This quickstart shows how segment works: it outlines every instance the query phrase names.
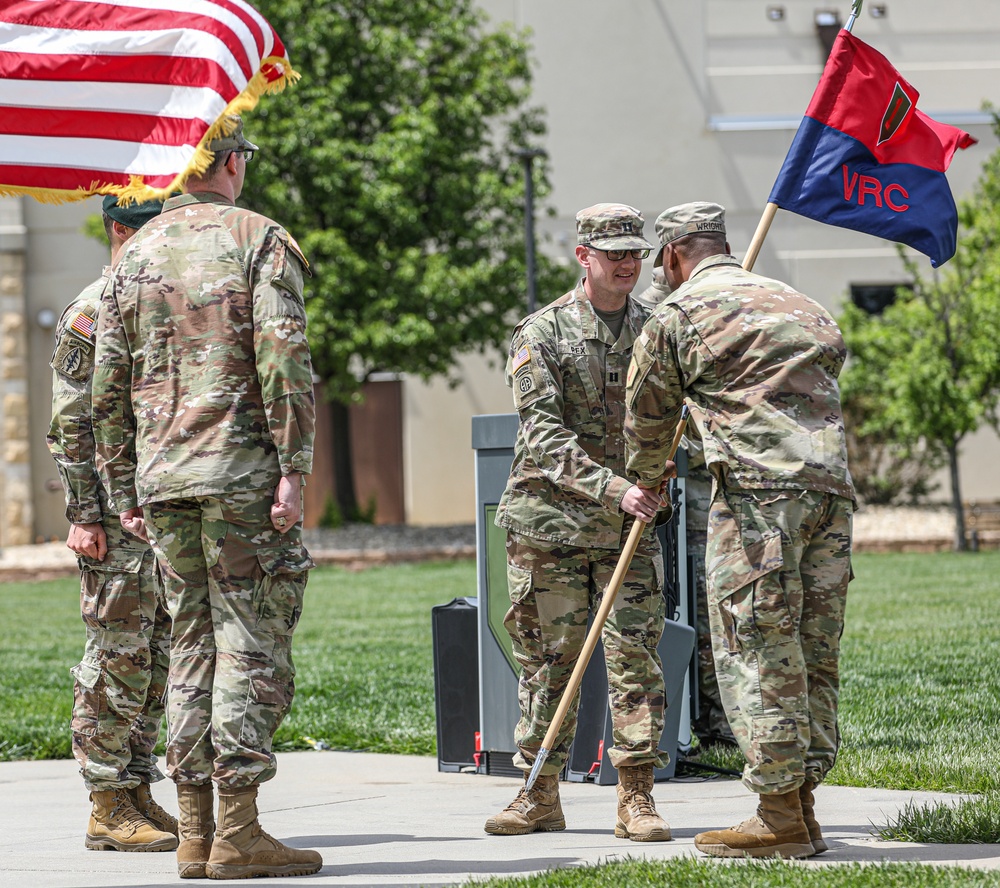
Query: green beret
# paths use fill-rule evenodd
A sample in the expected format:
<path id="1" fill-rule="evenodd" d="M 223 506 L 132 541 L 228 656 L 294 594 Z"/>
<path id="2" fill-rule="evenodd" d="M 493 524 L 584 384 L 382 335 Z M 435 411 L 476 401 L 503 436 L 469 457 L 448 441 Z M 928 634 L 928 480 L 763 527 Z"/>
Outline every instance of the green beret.
<path id="1" fill-rule="evenodd" d="M 153 218 L 160 214 L 164 201 L 156 200 L 139 203 L 132 202 L 124 206 L 118 204 L 118 195 L 110 194 L 104 197 L 103 206 L 103 212 L 113 220 L 133 229 L 138 229 Z"/>

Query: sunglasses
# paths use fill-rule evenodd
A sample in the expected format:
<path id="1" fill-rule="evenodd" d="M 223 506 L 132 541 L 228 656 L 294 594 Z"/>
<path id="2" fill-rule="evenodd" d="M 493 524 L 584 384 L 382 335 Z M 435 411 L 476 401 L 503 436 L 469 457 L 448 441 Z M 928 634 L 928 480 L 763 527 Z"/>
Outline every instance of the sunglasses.
<path id="1" fill-rule="evenodd" d="M 596 248 L 590 248 L 600 252 L 605 253 L 609 260 L 616 262 L 622 261 L 626 256 L 630 256 L 635 260 L 643 260 L 649 257 L 651 251 L 647 249 L 615 250 L 599 250 Z"/>

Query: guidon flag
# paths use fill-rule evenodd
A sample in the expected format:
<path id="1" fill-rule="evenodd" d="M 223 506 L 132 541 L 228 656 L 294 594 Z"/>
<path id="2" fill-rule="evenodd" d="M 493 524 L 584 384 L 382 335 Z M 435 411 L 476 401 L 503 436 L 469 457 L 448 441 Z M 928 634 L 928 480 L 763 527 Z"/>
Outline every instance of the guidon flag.
<path id="1" fill-rule="evenodd" d="M 5 0 L 0 3 L 0 195 L 28 195 L 52 204 L 112 192 L 124 201 L 161 199 L 180 189 L 189 175 L 203 171 L 212 159 L 206 143 L 227 129 L 227 116 L 253 109 L 262 94 L 278 91 L 298 78 L 273 27 L 244 0 Z"/>
<path id="2" fill-rule="evenodd" d="M 955 255 L 957 235 L 957 210 L 945 173 L 957 149 L 972 145 L 977 141 L 961 129 L 935 121 L 916 108 L 919 93 L 895 69 L 884 56 L 842 28 L 834 44 L 822 76 L 772 190 L 769 202 L 808 218 L 903 243 L 930 257 L 933 266 L 939 266 Z"/>

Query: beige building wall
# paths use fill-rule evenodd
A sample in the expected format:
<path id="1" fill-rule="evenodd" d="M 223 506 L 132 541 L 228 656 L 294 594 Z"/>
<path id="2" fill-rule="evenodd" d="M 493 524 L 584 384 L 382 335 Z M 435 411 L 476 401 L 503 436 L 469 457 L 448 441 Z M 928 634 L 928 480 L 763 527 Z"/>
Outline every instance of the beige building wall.
<path id="1" fill-rule="evenodd" d="M 513 412 L 512 396 L 503 379 L 503 357 L 498 350 L 494 356 L 470 355 L 461 360 L 457 375 L 464 383 L 453 389 L 442 379 L 426 382 L 410 378 L 405 382 L 403 400 L 405 506 L 408 523 L 415 525 L 441 525 L 473 522 L 475 514 L 474 452 L 472 448 L 471 421 L 475 415 Z"/>
<path id="2" fill-rule="evenodd" d="M 33 513 L 30 490 L 31 474 L 31 453 L 28 421 L 29 390 L 27 381 L 29 366 L 26 334 L 25 261 L 25 231 L 21 199 L 0 203 L 0 547 L 25 544 L 33 540 Z"/>
<path id="3" fill-rule="evenodd" d="M 531 28 L 535 64 L 534 102 L 546 108 L 549 134 L 542 147 L 548 152 L 556 218 L 538 220 L 545 251 L 568 259 L 574 242 L 573 217 L 577 209 L 599 201 L 625 201 L 643 209 L 650 237 L 656 215 L 665 207 L 692 200 L 714 200 L 726 206 L 729 239 L 735 254 L 742 256 L 750 242 L 776 176 L 821 73 L 826 56 L 815 29 L 817 12 L 836 12 L 845 23 L 852 4 L 846 0 L 702 0 L 696 3 L 662 0 L 610 4 L 596 0 L 478 0 L 493 21 Z M 988 155 L 998 146 L 981 103 L 1000 104 L 1000 2 L 980 0 L 943 5 L 932 0 L 866 4 L 852 32 L 884 54 L 920 92 L 919 108 L 934 118 L 967 129 L 980 143 L 957 155 L 947 175 L 956 198 L 971 190 Z M 779 211 L 756 264 L 757 270 L 789 282 L 836 312 L 853 284 L 892 284 L 907 280 L 893 243 Z M 962 445 L 962 470 L 965 499 L 1000 500 L 1000 438 L 985 428 Z M 938 498 L 948 498 L 948 480 L 942 472 Z M 775 7 L 783 12 L 778 21 L 767 14 Z M 884 8 L 885 16 L 872 17 L 875 5 Z M 648 262 L 639 289 L 649 282 Z M 929 273 L 929 259 L 918 257 Z"/>
<path id="4" fill-rule="evenodd" d="M 814 24 L 817 11 L 835 11 L 846 21 L 851 2 L 810 0 L 628 0 L 478 0 L 492 20 L 531 28 L 536 73 L 533 102 L 546 108 L 549 134 L 541 146 L 549 153 L 555 217 L 538 216 L 540 250 L 572 263 L 575 211 L 596 201 L 628 201 L 644 210 L 649 236 L 655 216 L 667 206 L 695 199 L 716 200 L 727 207 L 730 243 L 739 256 L 749 243 L 775 177 L 820 74 L 825 57 Z M 9 373 L 0 407 L 4 452 L 28 449 L 29 461 L 0 465 L 0 501 L 17 503 L 28 536 L 45 539 L 64 536 L 63 497 L 45 444 L 50 394 L 49 368 L 53 331 L 44 325 L 100 273 L 106 251 L 79 233 L 86 215 L 99 212 L 100 200 L 49 207 L 28 198 L 0 200 L 0 313 L 7 317 L 0 373 Z M 968 129 L 981 143 L 957 155 L 948 174 L 956 196 L 969 191 L 996 142 L 980 104 L 985 98 L 1000 105 L 1000 3 L 990 0 L 945 4 L 931 0 L 867 4 L 853 32 L 887 56 L 921 93 L 920 108 L 935 118 Z M 475 514 L 471 418 L 477 414 L 510 412 L 511 404 L 498 358 L 494 366 L 475 356 L 461 362 L 461 387 L 407 378 L 403 389 L 407 521 L 416 524 L 471 522 Z M 756 265 L 759 271 L 784 279 L 836 311 L 852 283 L 895 283 L 905 278 L 892 243 L 779 212 Z M 1000 439 L 984 430 L 962 447 L 966 499 L 1000 500 Z M 780 21 L 768 17 L 770 7 L 784 10 Z M 881 19 L 870 15 L 876 4 L 887 12 Z M 539 293 L 539 304 L 560 294 Z M 649 282 L 648 266 L 639 287 Z"/>
<path id="5" fill-rule="evenodd" d="M 21 198 L 25 236 L 25 287 L 26 297 L 25 334 L 29 365 L 27 383 L 30 394 L 25 420 L 30 442 L 30 492 L 33 509 L 34 539 L 63 539 L 69 526 L 64 517 L 64 498 L 55 465 L 48 452 L 45 439 L 50 420 L 51 382 L 49 363 L 54 344 L 54 323 L 65 307 L 91 282 L 100 276 L 102 267 L 108 260 L 108 250 L 81 234 L 86 216 L 100 212 L 100 197 L 81 202 L 57 205 L 42 204 L 30 198 Z M 5 198 L 0 205 L 15 199 Z"/>

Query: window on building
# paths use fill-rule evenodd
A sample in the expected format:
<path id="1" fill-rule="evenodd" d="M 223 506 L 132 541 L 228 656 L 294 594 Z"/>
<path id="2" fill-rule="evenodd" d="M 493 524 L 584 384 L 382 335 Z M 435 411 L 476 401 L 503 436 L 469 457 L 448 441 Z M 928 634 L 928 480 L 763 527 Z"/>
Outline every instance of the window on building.
<path id="1" fill-rule="evenodd" d="M 881 314 L 884 309 L 895 302 L 897 288 L 910 286 L 904 283 L 897 283 L 893 284 L 850 284 L 851 301 L 857 306 L 870 314 Z"/>
<path id="2" fill-rule="evenodd" d="M 828 57 L 835 41 L 842 27 L 839 11 L 823 9 L 816 11 L 814 20 L 818 38 L 824 49 L 824 59 Z"/>

